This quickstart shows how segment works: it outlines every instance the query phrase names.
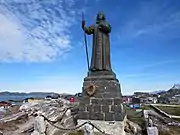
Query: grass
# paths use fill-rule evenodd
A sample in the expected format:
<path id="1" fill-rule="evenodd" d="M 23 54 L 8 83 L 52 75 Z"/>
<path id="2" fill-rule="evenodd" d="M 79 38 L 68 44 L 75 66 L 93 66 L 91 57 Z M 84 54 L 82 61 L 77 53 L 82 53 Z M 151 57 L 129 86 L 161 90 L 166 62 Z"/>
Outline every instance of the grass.
<path id="1" fill-rule="evenodd" d="M 172 135 L 170 132 L 164 131 L 159 131 L 159 135 Z M 177 133 L 177 135 L 178 135 L 178 134 Z"/>
<path id="2" fill-rule="evenodd" d="M 173 115 L 180 116 L 180 107 L 176 107 L 164 106 L 157 106 L 157 107 L 168 114 Z"/>
<path id="3" fill-rule="evenodd" d="M 180 128 L 179 127 L 169 126 L 168 125 L 169 131 L 160 131 L 159 135 L 180 135 Z"/>
<path id="4" fill-rule="evenodd" d="M 171 133 L 171 134 L 178 135 L 180 134 L 180 128 L 179 127 L 169 126 Z"/>
<path id="5" fill-rule="evenodd" d="M 177 107 L 167 106 L 157 106 L 157 107 L 168 114 L 173 115 L 180 116 L 180 107 L 176 106 Z M 160 133 L 158 134 L 163 135 L 180 135 L 180 128 L 175 126 L 168 126 L 169 130 L 169 132 L 165 131 L 160 131 Z M 180 119 L 173 119 L 175 120 L 180 122 Z"/>
<path id="6" fill-rule="evenodd" d="M 142 127 L 143 124 L 144 126 L 144 119 L 142 113 L 143 112 L 138 112 L 134 109 L 128 108 L 130 107 L 125 106 L 127 117 L 129 120 L 135 123 L 136 123 Z"/>
<path id="7" fill-rule="evenodd" d="M 159 130 L 159 135 L 180 135 L 180 128 L 178 127 L 171 126 L 167 126 L 169 130 Z"/>
<path id="8" fill-rule="evenodd" d="M 71 133 L 68 134 L 71 135 L 84 135 L 84 131 L 83 130 L 79 130 Z"/>
<path id="9" fill-rule="evenodd" d="M 136 123 L 142 127 L 143 130 L 145 126 L 145 122 L 143 116 L 142 118 L 142 113 L 139 113 L 137 112 L 133 109 L 126 107 L 125 107 L 128 119 L 131 121 Z M 169 131 L 159 131 L 159 135 L 180 135 L 180 129 L 179 127 L 169 126 L 168 125 Z M 159 106 L 157 107 L 168 113 L 168 114 L 175 115 L 179 115 L 180 117 L 180 107 L 168 107 L 170 106 L 166 107 L 164 106 L 160 107 Z M 142 106 L 142 109 L 147 110 L 152 110 L 156 111 L 155 109 L 150 106 Z M 176 120 L 180 122 L 180 119 L 174 119 Z"/>
<path id="10" fill-rule="evenodd" d="M 152 106 L 151 108 L 150 105 L 145 105 L 147 106 L 142 106 L 142 109 L 147 110 L 153 110 Z"/>
<path id="11" fill-rule="evenodd" d="M 128 120 L 129 120 L 139 125 L 142 129 L 143 135 L 146 135 L 147 134 L 145 126 L 145 121 L 143 116 L 142 111 L 137 111 L 134 109 L 128 108 L 130 107 L 125 106 L 127 116 Z"/>

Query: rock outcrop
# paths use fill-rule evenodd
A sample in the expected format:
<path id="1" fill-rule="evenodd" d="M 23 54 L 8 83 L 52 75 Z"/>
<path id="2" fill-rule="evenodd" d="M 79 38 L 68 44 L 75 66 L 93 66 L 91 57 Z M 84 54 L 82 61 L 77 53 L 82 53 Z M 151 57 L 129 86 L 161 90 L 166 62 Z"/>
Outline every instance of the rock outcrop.
<path id="1" fill-rule="evenodd" d="M 72 127 L 76 125 L 76 122 L 75 117 L 77 113 L 77 107 L 73 104 L 66 100 L 62 99 L 52 99 L 50 100 L 46 100 L 36 103 L 26 103 L 21 106 L 20 105 L 19 113 L 13 115 L 7 118 L 2 119 L 1 118 L 0 123 L 5 123 L 10 122 L 11 124 L 16 123 L 18 124 L 14 124 L 16 128 L 12 130 L 6 130 L 6 128 L 2 129 L 3 135 L 31 135 L 60 135 L 65 133 L 65 131 L 59 129 L 54 126 L 59 126 L 65 128 Z"/>
<path id="2" fill-rule="evenodd" d="M 127 119 L 126 120 L 125 125 L 125 129 L 124 129 L 127 135 L 142 135 L 142 131 L 141 127 L 137 124 Z"/>

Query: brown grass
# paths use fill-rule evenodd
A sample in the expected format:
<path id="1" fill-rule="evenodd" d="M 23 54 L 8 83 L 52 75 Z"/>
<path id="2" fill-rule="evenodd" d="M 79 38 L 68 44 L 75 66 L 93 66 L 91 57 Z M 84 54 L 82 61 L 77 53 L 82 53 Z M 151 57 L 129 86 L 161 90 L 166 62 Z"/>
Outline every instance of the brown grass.
<path id="1" fill-rule="evenodd" d="M 167 113 L 171 115 L 173 115 L 180 116 L 180 107 L 176 107 L 164 106 L 157 106 L 158 108 Z"/>
<path id="2" fill-rule="evenodd" d="M 84 135 L 84 131 L 82 130 L 78 130 L 78 131 L 70 133 L 68 134 L 71 135 Z"/>

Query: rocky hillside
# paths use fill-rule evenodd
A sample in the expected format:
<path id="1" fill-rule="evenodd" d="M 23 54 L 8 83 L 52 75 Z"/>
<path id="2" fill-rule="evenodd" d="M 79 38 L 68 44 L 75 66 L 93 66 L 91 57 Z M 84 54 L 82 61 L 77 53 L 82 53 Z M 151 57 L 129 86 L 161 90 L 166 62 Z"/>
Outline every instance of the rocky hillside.
<path id="1" fill-rule="evenodd" d="M 180 94 L 180 84 L 174 84 L 172 88 L 167 91 L 160 92 L 159 94 L 164 97 L 172 97 L 172 96 Z"/>
<path id="2" fill-rule="evenodd" d="M 49 100 L 45 100 L 40 102 L 25 103 L 19 107 L 9 113 L 5 117 L 5 115 L 1 118 L 0 119 L 0 135 L 83 135 L 85 131 L 92 132 L 92 126 L 88 125 L 82 126 L 81 124 L 77 126 L 77 123 L 78 103 L 71 103 L 67 100 L 63 99 L 53 99 Z M 142 135 L 142 131 L 141 127 L 137 124 L 127 119 L 126 118 L 124 124 L 126 135 Z M 101 131 L 104 127 L 101 124 L 99 125 L 95 125 L 97 128 L 98 126 Z M 111 130 L 111 123 L 110 126 L 106 126 L 107 130 Z M 95 132 L 94 131 L 94 135 L 101 135 L 101 133 Z M 63 130 L 65 129 L 70 129 L 68 130 Z"/>
<path id="3" fill-rule="evenodd" d="M 74 104 L 73 106 L 69 101 L 62 99 L 57 99 L 53 100 L 46 100 L 41 102 L 33 103 L 26 103 L 22 105 L 16 113 L 0 119 L 0 134 L 7 135 L 58 135 L 56 134 L 61 135 L 65 133 L 54 126 L 58 126 L 57 125 L 64 128 L 74 127 L 77 123 L 76 119 L 77 111 L 77 106 Z"/>

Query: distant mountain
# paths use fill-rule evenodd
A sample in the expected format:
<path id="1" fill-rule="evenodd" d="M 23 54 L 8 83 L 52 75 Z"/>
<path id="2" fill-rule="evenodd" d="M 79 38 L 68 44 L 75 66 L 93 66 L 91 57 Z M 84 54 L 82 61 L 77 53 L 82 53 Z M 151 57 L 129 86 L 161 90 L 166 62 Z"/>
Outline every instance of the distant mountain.
<path id="1" fill-rule="evenodd" d="M 6 91 L 4 92 L 0 92 L 0 95 L 35 95 L 33 94 L 37 95 L 35 94 L 39 95 L 37 94 L 44 94 L 42 95 L 47 94 L 52 94 L 55 92 L 32 92 L 28 93 L 22 92 L 10 92 Z"/>
<path id="2" fill-rule="evenodd" d="M 180 91 L 180 84 L 174 84 L 172 88 L 170 89 L 179 89 Z"/>
<path id="3" fill-rule="evenodd" d="M 42 95 L 40 96 L 47 95 L 56 94 L 58 93 L 50 92 L 32 92 L 28 93 L 18 92 L 10 92 L 6 91 L 4 92 L 0 92 L 0 96 L 22 96 L 35 95 Z"/>
<path id="4" fill-rule="evenodd" d="M 169 91 L 164 92 L 160 92 L 159 94 L 164 97 L 172 97 L 172 96 L 180 94 L 180 84 L 174 84 L 173 87 L 168 90 Z"/>
<path id="5" fill-rule="evenodd" d="M 11 100 L 15 101 L 24 100 L 24 99 L 33 97 L 34 98 L 44 98 L 48 96 L 56 95 L 60 95 L 58 93 L 50 92 L 37 92 L 25 93 L 13 92 L 9 92 L 5 91 L 7 92 L 0 92 L 0 101 L 7 101 Z"/>
<path id="6" fill-rule="evenodd" d="M 26 95 L 26 93 L 21 93 L 15 92 L 11 93 L 11 92 L 6 91 L 4 92 L 0 92 L 0 96 L 10 96 L 15 95 L 13 96 L 20 95 Z"/>
<path id="7" fill-rule="evenodd" d="M 151 94 L 156 94 L 165 93 L 167 91 L 165 90 L 156 90 L 158 91 L 148 92 Z"/>
<path id="8" fill-rule="evenodd" d="M 171 97 L 175 95 L 179 95 L 180 93 L 180 84 L 175 84 L 168 90 L 159 90 L 151 92 L 134 92 L 134 94 L 133 95 L 137 97 L 144 97 L 153 96 L 154 94 L 154 96 L 158 94 L 159 95 L 162 97 Z"/>

